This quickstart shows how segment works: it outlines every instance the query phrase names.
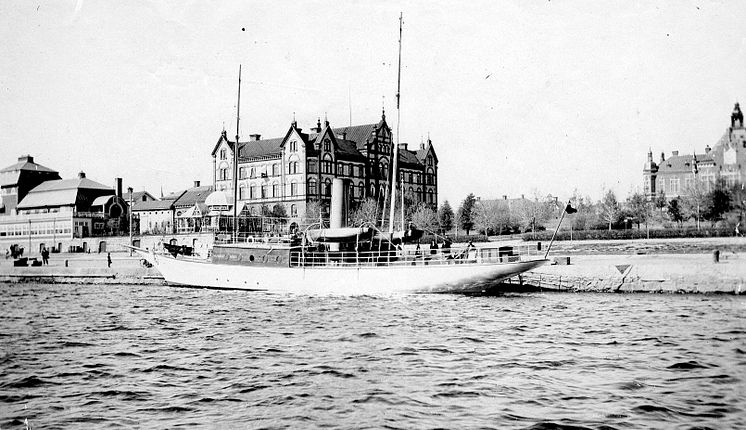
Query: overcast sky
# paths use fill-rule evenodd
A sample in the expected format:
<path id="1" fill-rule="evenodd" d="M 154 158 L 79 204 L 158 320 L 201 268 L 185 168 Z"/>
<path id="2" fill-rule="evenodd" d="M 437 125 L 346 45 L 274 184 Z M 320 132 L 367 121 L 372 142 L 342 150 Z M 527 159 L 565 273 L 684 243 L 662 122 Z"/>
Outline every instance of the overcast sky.
<path id="1" fill-rule="evenodd" d="M 295 113 L 300 127 L 309 128 L 326 115 L 334 127 L 378 122 L 384 105 L 390 125 L 396 130 L 395 102 L 399 11 L 404 14 L 401 126 L 401 141 L 417 146 L 429 133 L 439 157 L 440 202 L 448 198 L 455 207 L 469 191 L 484 198 L 552 193 L 566 199 L 575 189 L 596 199 L 606 187 L 624 196 L 641 184 L 641 171 L 649 147 L 658 159 L 661 151 L 701 152 L 718 140 L 728 125 L 734 102 L 746 100 L 746 2 L 515 1 L 457 2 L 291 2 L 81 1 L 2 1 L 0 10 L 0 167 L 13 164 L 19 155 L 28 154 L 68 179 L 83 169 L 92 180 L 113 185 L 115 177 L 124 177 L 124 185 L 158 194 L 189 187 L 194 180 L 212 183 L 210 153 L 224 126 L 234 136 L 238 67 L 242 64 L 241 136 L 283 137 Z"/>

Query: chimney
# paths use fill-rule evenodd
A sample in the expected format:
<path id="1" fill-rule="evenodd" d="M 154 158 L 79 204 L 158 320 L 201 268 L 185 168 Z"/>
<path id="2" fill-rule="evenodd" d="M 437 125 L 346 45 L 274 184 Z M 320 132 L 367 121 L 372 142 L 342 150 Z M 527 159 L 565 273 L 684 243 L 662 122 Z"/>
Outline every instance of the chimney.
<path id="1" fill-rule="evenodd" d="M 525 195 L 523 194 L 521 194 L 521 199 L 525 199 Z"/>
<path id="2" fill-rule="evenodd" d="M 200 182 L 199 180 L 195 180 L 194 183 L 194 188 L 196 188 L 200 187 Z"/>
<path id="3" fill-rule="evenodd" d="M 665 157 L 664 152 L 661 152 L 660 164 L 661 164 L 665 161 Z"/>
<path id="4" fill-rule="evenodd" d="M 34 160 L 32 156 L 28 155 L 25 155 L 18 158 L 19 163 L 20 162 L 25 162 L 34 163 Z"/>
<path id="5" fill-rule="evenodd" d="M 249 136 L 251 141 L 259 141 L 261 137 L 261 135 L 259 134 L 250 134 Z"/>
<path id="6" fill-rule="evenodd" d="M 503 195 L 503 200 L 507 200 L 508 196 L 507 195 Z"/>
<path id="7" fill-rule="evenodd" d="M 318 118 L 317 123 L 317 127 L 311 129 L 315 132 L 318 133 L 322 132 L 321 131 L 321 125 L 320 118 Z"/>
<path id="8" fill-rule="evenodd" d="M 679 152 L 678 150 L 674 150 L 676 151 L 672 151 L 672 156 L 678 156 Z"/>
<path id="9" fill-rule="evenodd" d="M 399 146 L 399 150 L 407 150 L 408 148 L 408 144 L 406 143 L 400 143 Z"/>
<path id="10" fill-rule="evenodd" d="M 705 154 L 709 154 L 711 150 L 711 148 L 708 144 L 705 148 Z"/>
<path id="11" fill-rule="evenodd" d="M 120 198 L 122 198 L 122 178 L 115 178 L 115 186 L 116 196 Z"/>
<path id="12" fill-rule="evenodd" d="M 82 179 L 85 178 L 86 178 L 86 174 L 82 171 L 81 170 L 78 174 L 78 178 Z"/>

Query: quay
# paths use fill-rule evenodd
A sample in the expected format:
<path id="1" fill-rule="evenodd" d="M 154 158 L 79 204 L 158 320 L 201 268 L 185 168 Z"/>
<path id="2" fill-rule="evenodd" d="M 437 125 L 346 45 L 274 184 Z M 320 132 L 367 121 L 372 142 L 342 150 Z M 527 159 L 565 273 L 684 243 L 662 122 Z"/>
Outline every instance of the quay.
<path id="1" fill-rule="evenodd" d="M 746 294 L 746 238 L 702 238 L 696 239 L 670 239 L 611 241 L 575 241 L 554 243 L 549 257 L 555 264 L 548 264 L 510 280 L 507 284 L 541 290 L 576 292 L 653 293 L 707 293 Z M 13 259 L 0 259 L 0 283 L 33 282 L 67 284 L 128 284 L 165 285 L 163 278 L 155 269 L 143 266 L 139 258 L 124 250 L 111 252 L 112 266 L 108 267 L 106 253 L 57 253 L 50 256 L 49 265 L 33 267 L 13 267 Z M 504 245 L 526 246 L 527 242 L 505 240 Z M 529 242 L 529 246 L 538 246 Z"/>

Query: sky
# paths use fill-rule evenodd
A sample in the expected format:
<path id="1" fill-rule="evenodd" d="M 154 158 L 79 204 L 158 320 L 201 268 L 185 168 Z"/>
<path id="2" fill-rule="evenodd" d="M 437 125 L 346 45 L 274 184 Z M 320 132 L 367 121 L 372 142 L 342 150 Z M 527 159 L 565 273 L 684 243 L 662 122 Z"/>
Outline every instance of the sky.
<path id="1" fill-rule="evenodd" d="M 607 188 L 623 197 L 642 186 L 642 170 L 649 148 L 657 161 L 661 153 L 702 151 L 723 135 L 735 102 L 746 100 L 746 1 L 474 1 L 464 5 L 451 1 L 302 2 L 108 1 L 10 1 L 0 3 L 0 167 L 11 165 L 24 153 L 68 179 L 83 171 L 93 180 L 113 186 L 115 177 L 124 177 L 124 186 L 159 194 L 187 188 L 196 180 L 212 183 L 212 150 L 223 128 L 235 136 L 238 68 L 242 66 L 240 136 L 283 137 L 294 117 L 306 131 L 325 116 L 333 127 L 379 122 L 383 108 L 395 132 L 399 13 L 403 13 L 400 142 L 415 146 L 430 136 L 439 159 L 439 200 L 457 206 L 469 192 L 484 199 L 552 194 L 564 200 L 576 191 L 597 200 Z"/>

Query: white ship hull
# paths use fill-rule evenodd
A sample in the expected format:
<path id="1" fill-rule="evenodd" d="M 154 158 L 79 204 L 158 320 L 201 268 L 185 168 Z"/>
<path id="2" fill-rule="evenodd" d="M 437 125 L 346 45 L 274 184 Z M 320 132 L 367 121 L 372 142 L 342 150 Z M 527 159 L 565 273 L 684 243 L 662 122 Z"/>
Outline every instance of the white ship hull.
<path id="1" fill-rule="evenodd" d="M 187 286 L 266 291 L 270 292 L 321 295 L 383 295 L 401 293 L 459 293 L 482 292 L 502 281 L 545 264 L 548 260 L 536 259 L 527 261 L 428 265 L 354 266 L 290 267 L 269 267 L 220 264 L 204 260 L 177 258 L 161 254 L 157 255 L 141 249 L 134 249 L 144 258 L 155 266 L 169 284 Z"/>

